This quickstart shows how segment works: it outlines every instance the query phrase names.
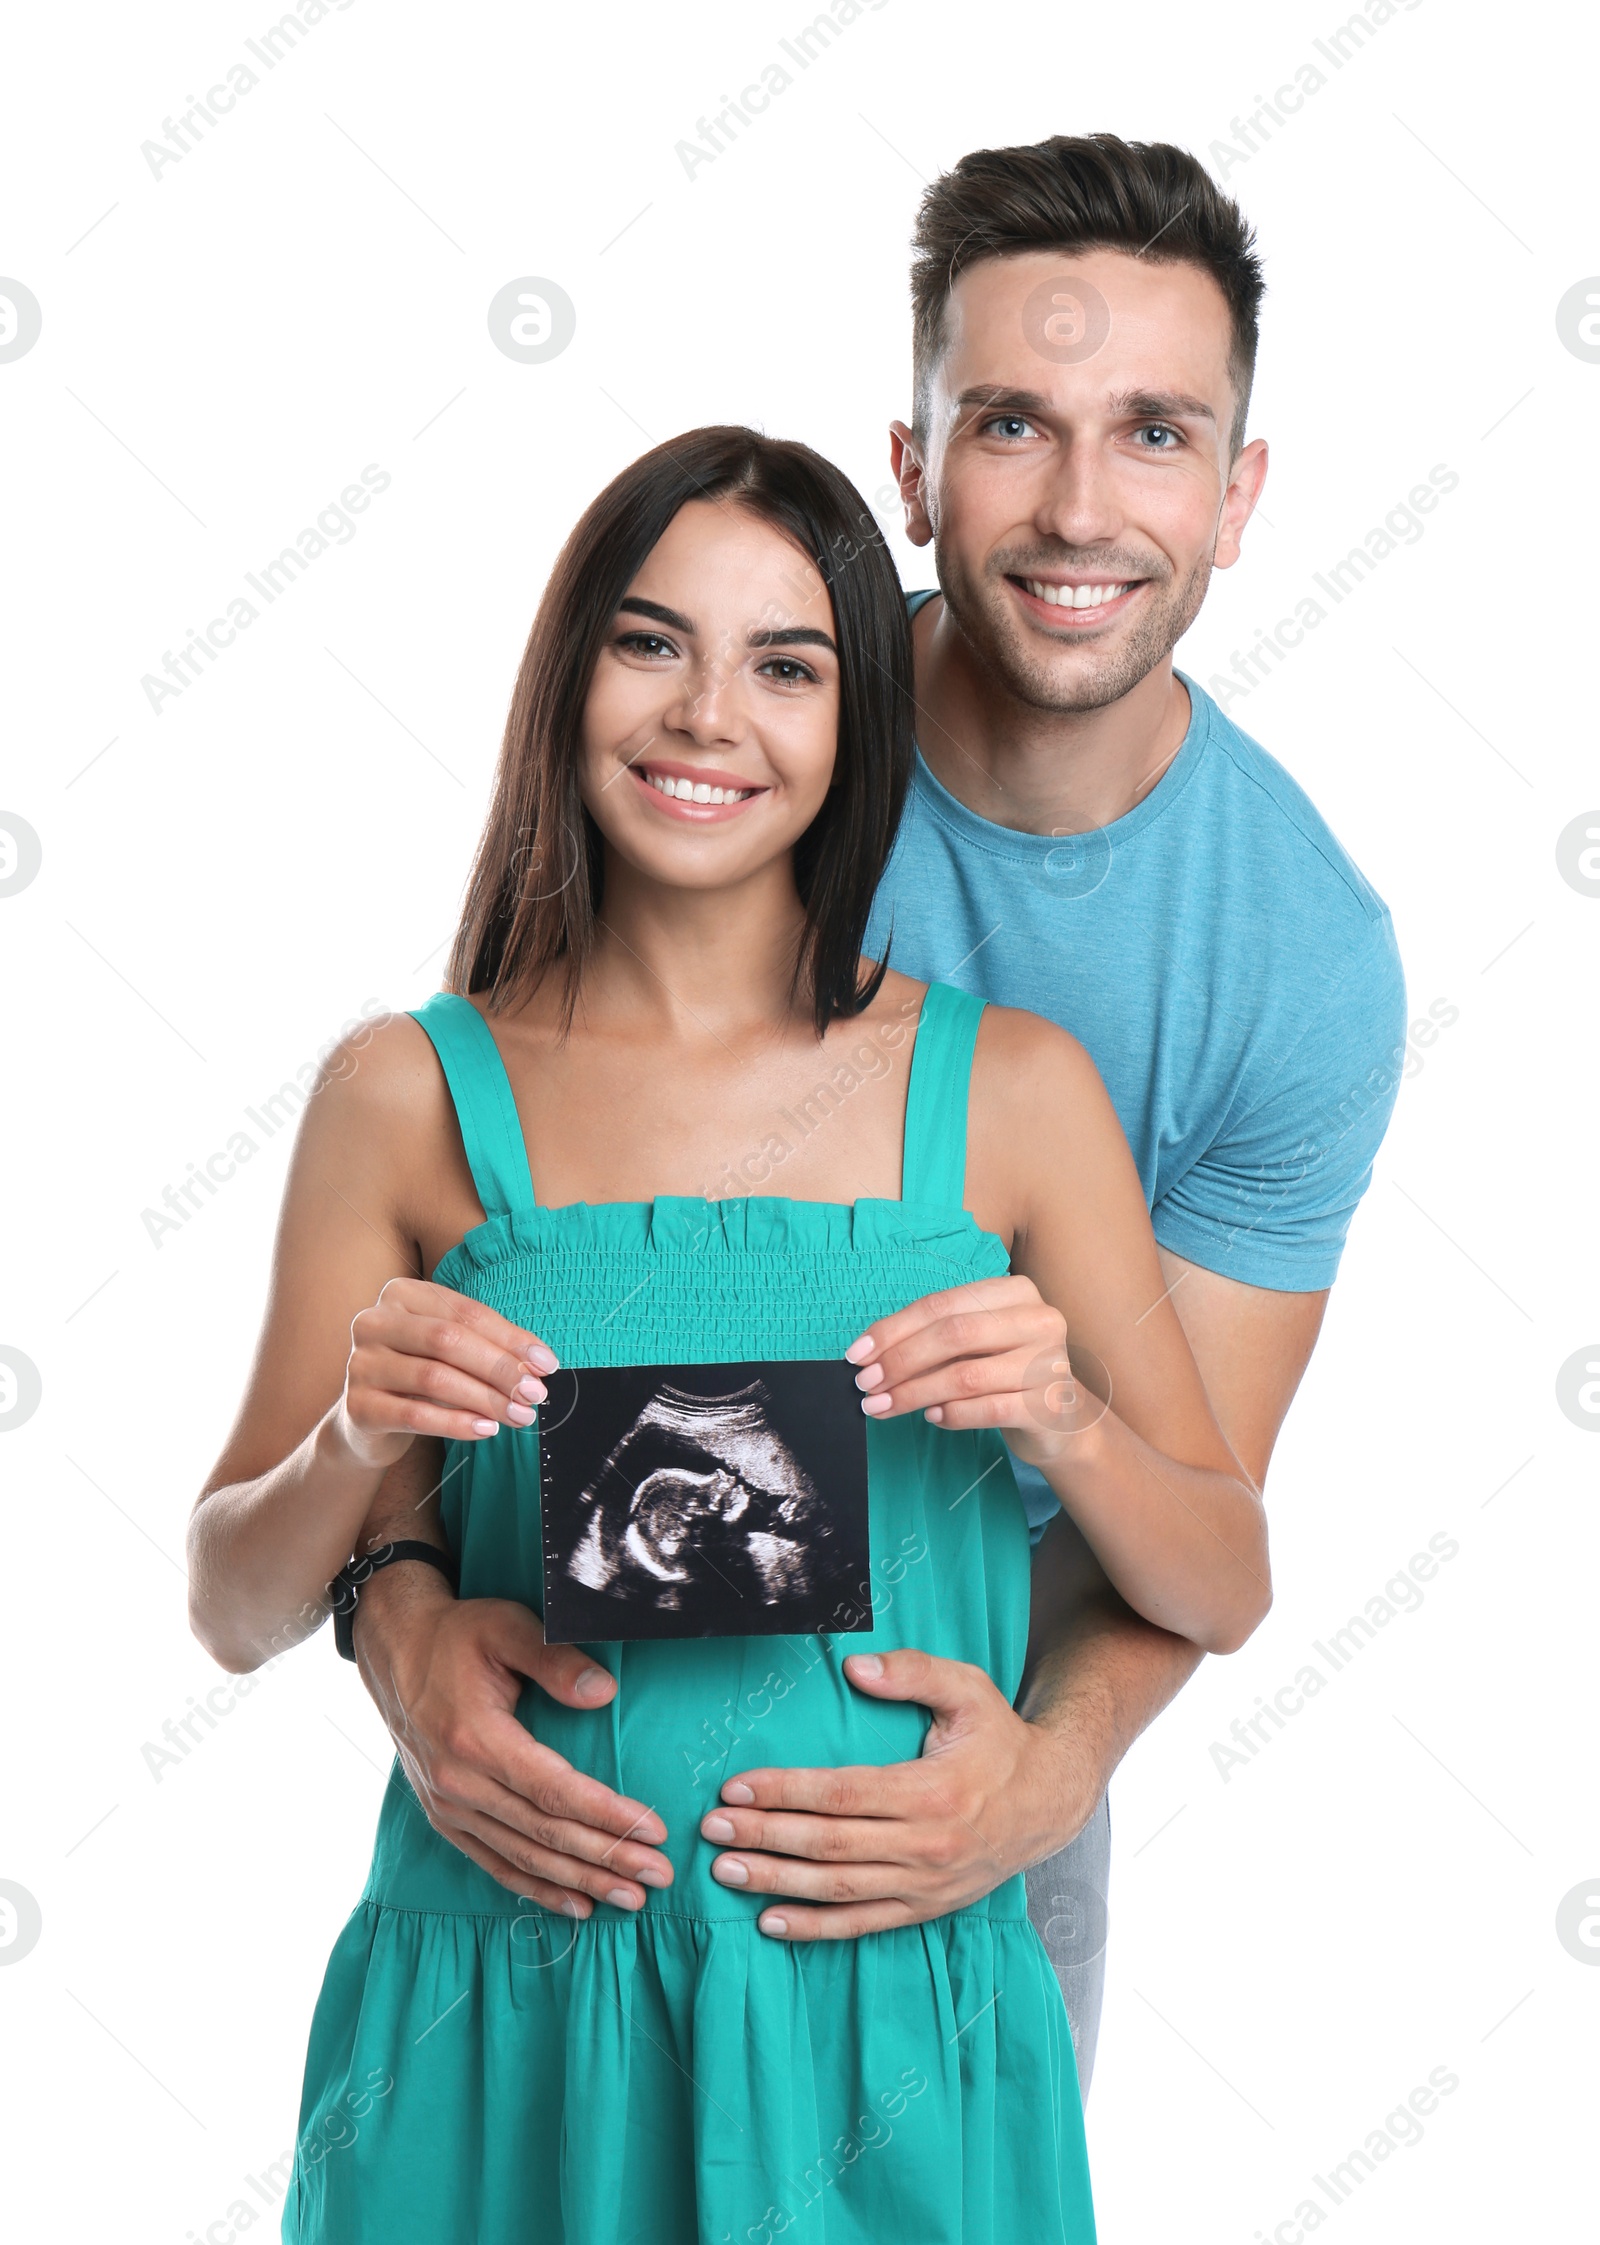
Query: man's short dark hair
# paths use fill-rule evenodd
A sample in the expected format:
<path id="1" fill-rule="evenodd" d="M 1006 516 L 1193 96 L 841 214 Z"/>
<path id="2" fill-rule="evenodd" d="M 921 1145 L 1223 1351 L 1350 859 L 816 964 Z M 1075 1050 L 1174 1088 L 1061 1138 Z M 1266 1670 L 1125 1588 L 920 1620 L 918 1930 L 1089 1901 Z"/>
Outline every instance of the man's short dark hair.
<path id="1" fill-rule="evenodd" d="M 944 346 L 945 307 L 959 275 L 979 260 L 1043 251 L 1119 250 L 1163 263 L 1194 263 L 1212 276 L 1228 304 L 1232 333 L 1228 367 L 1237 399 L 1230 452 L 1241 447 L 1258 339 L 1258 312 L 1265 285 L 1252 227 L 1191 153 L 1167 143 L 1133 143 L 1102 133 L 1085 136 L 1054 136 L 1038 144 L 970 153 L 928 188 L 919 208 L 912 269 L 914 394 L 917 431 L 924 433 L 932 379 Z"/>

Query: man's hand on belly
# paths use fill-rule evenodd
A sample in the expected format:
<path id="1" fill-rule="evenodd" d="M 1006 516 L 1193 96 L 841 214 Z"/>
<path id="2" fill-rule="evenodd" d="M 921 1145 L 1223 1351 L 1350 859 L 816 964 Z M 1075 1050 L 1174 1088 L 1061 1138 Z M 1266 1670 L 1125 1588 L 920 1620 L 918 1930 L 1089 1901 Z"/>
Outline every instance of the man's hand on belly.
<path id="1" fill-rule="evenodd" d="M 546 1646 L 539 1617 L 517 1602 L 495 1599 L 457 1599 L 432 1569 L 392 1568 L 374 1575 L 358 1603 L 353 1641 L 362 1674 L 394 1737 L 406 1774 L 433 1828 L 509 1890 L 575 1917 L 588 1917 L 597 1898 L 631 1910 L 643 1907 L 645 1887 L 671 1884 L 671 1866 L 653 1842 L 666 1836 L 662 1822 L 647 1808 L 581 1773 L 523 1727 L 515 1712 L 527 1678 L 569 1707 L 599 1709 L 615 1696 L 615 1680 L 573 1646 Z"/>
<path id="2" fill-rule="evenodd" d="M 918 1702 L 934 1714 L 919 1760 L 878 1767 L 746 1770 L 722 1784 L 722 1804 L 701 1819 L 701 1835 L 722 1845 L 712 1874 L 731 1888 L 790 1898 L 760 1914 L 761 1930 L 790 1940 L 841 1939 L 916 1923 L 966 1906 L 1068 1842 L 1087 1823 L 1100 1795 L 1099 1765 L 1048 1729 L 1020 1717 L 981 1668 L 908 1649 L 882 1655 L 849 1655 L 844 1670 L 855 1687 L 876 1698 Z"/>

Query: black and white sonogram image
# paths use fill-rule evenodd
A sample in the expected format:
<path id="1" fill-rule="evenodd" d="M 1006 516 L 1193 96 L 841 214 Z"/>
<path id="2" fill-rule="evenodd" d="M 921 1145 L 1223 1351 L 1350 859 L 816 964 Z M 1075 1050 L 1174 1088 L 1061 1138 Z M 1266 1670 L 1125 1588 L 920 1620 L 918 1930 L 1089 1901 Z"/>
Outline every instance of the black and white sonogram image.
<path id="1" fill-rule="evenodd" d="M 871 1629 L 865 1424 L 851 1364 L 833 1360 L 563 1371 L 548 1377 L 549 1398 L 539 1411 L 546 1639 L 565 1643 Z"/>

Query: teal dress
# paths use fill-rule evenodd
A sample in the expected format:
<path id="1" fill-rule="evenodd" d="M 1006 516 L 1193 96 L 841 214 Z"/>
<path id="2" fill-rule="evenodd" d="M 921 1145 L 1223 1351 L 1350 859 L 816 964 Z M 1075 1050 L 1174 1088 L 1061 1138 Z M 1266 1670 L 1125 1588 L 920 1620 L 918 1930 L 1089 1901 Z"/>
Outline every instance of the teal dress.
<path id="1" fill-rule="evenodd" d="M 1089 2245 L 1094 2223 L 1067 2011 L 1015 1874 L 965 1910 L 855 1940 L 794 1944 L 761 1933 L 755 1919 L 775 1898 L 719 1885 L 697 1826 L 727 1778 L 751 1767 L 882 1764 L 917 1760 L 930 1718 L 924 1707 L 868 1699 L 842 1673 L 844 1653 L 912 1645 L 982 1667 L 1011 1701 L 1024 1665 L 1031 1547 L 1006 1448 L 993 1431 L 943 1432 L 916 1415 L 867 1426 L 873 1631 L 593 1645 L 620 1688 L 603 1710 L 571 1711 L 529 1685 L 518 1715 L 571 1764 L 658 1811 L 676 1879 L 635 1914 L 601 1903 L 579 1923 L 514 1896 L 432 1830 L 396 1763 L 364 1895 L 338 1938 L 314 2015 L 284 2238 L 294 2245 L 879 2245 Z M 470 1002 L 442 993 L 417 1011 L 447 1077 L 485 1220 L 444 1256 L 433 1277 L 539 1333 L 567 1366 L 838 1358 L 869 1323 L 933 1291 L 1008 1271 L 1007 1250 L 964 1211 L 966 1095 L 981 1002 L 937 984 L 928 988 L 913 1048 L 900 1198 L 824 1204 L 769 1197 L 536 1207 L 518 1113 L 492 1036 Z M 448 1445 L 443 1510 L 463 1594 L 542 1604 L 537 1429 L 506 1429 L 481 1443 Z"/>

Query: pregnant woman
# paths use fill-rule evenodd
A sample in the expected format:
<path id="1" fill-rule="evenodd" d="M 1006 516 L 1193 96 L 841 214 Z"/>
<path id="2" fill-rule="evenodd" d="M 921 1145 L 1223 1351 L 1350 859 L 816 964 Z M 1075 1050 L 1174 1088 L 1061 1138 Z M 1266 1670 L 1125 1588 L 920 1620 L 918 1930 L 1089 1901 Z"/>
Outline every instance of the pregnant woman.
<path id="1" fill-rule="evenodd" d="M 1081 1049 L 1056 1028 L 863 960 L 861 934 L 894 834 L 911 755 L 910 644 L 893 563 L 852 486 L 812 452 L 737 429 L 706 429 L 658 448 L 620 475 L 584 515 L 552 573 L 517 680 L 493 799 L 442 992 L 341 1054 L 306 1112 L 285 1201 L 266 1323 L 240 1416 L 191 1523 L 193 1625 L 225 1667 L 258 1666 L 348 1558 L 386 1474 L 437 1484 L 462 1593 L 544 1609 L 538 1410 L 599 1367 L 785 1367 L 832 1380 L 865 1437 L 870 1564 L 853 1586 L 867 1630 L 639 1640 L 622 1625 L 587 1648 L 617 1679 L 606 1705 L 562 1706 L 528 1688 L 518 1714 L 628 1817 L 599 1903 L 529 1885 L 524 1900 L 432 1830 L 398 1766 L 387 1790 L 368 1887 L 337 1941 L 312 2026 L 286 2238 L 303 2245 L 768 2245 L 788 2234 L 838 2245 L 1082 2245 L 1094 2235 L 1081 2115 L 1063 1998 L 1025 1907 L 1023 1864 L 995 1858 L 991 1892 L 941 1919 L 834 1943 L 786 1944 L 782 1911 L 743 1891 L 718 1810 L 757 1765 L 939 1763 L 927 1710 L 872 1697 L 876 1650 L 907 1642 L 978 1665 L 1014 1698 L 1028 1638 L 1029 1538 L 1008 1455 L 1043 1470 L 1124 1599 L 1159 1625 L 1216 1651 L 1242 1643 L 1268 1604 L 1263 1514 L 1220 1435 L 1162 1281 L 1136 1172 L 1101 1084 Z M 729 1198 L 733 1177 L 774 1188 Z"/>

